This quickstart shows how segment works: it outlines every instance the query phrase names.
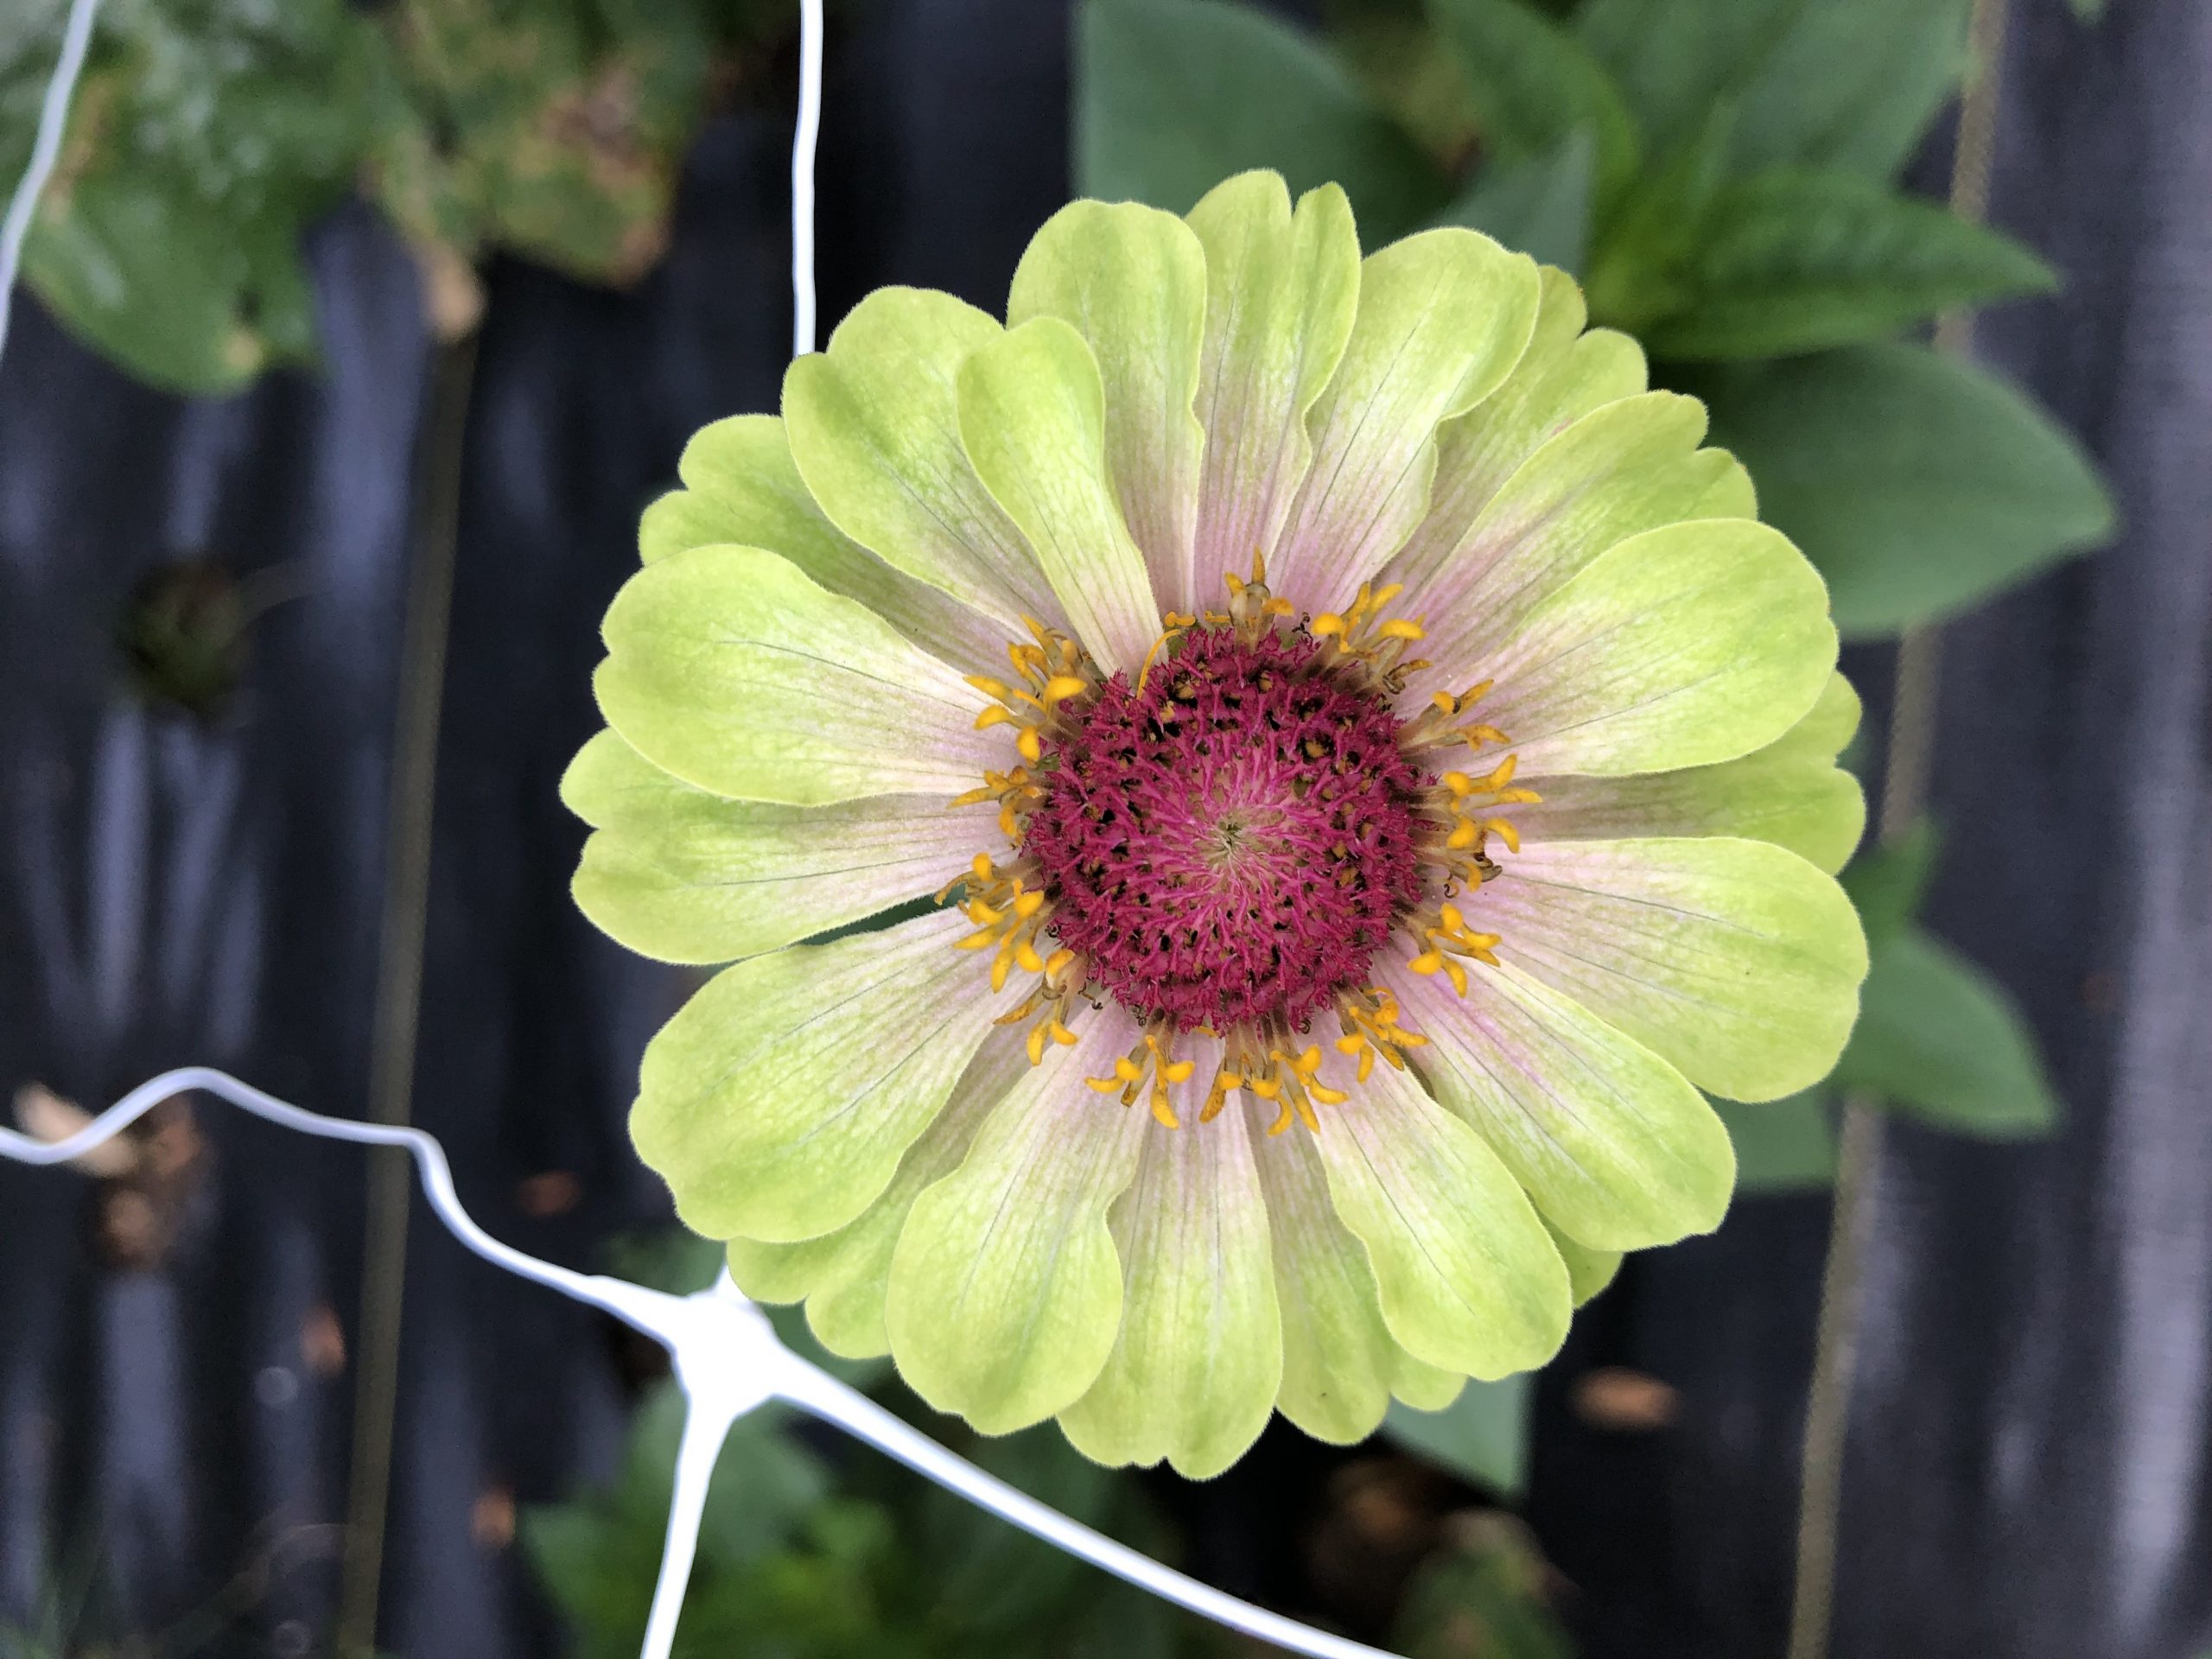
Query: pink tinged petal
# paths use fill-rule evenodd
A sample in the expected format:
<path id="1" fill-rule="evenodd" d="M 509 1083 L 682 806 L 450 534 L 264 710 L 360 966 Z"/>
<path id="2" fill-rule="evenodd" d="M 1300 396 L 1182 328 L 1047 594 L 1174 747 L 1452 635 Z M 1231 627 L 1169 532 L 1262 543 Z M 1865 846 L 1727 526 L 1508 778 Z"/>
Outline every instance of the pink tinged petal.
<path id="1" fill-rule="evenodd" d="M 885 1319 L 887 1287 L 896 1243 L 919 1194 L 958 1168 L 990 1110 L 1030 1072 L 1023 1032 L 1012 1027 L 993 1029 L 954 1088 L 946 1106 L 903 1155 L 890 1185 L 858 1217 L 833 1231 L 795 1243 L 776 1243 L 742 1238 L 729 1242 L 729 1268 L 738 1287 L 756 1300 L 786 1303 L 805 1300 L 809 1327 L 830 1351 L 855 1359 L 886 1354 L 891 1350 Z"/>
<path id="2" fill-rule="evenodd" d="M 1078 333 L 1055 317 L 1040 317 L 1007 333 L 971 353 L 958 377 L 961 433 L 975 467 L 1006 512 L 1026 535 L 1077 636 L 1104 671 L 1137 673 L 1160 633 L 1161 621 L 1143 555 L 1131 539 L 1108 480 L 1104 394 L 1096 364 Z"/>
<path id="3" fill-rule="evenodd" d="M 1734 1159 L 1727 1132 L 1703 1096 L 1667 1062 L 1574 1001 L 1512 967 L 1471 967 L 1464 998 L 1441 976 L 1424 977 L 1393 964 L 1381 976 L 1406 1009 L 1408 1025 L 1428 1040 L 1410 1057 L 1436 1099 L 1473 1128 L 1521 1183 L 1546 1219 L 1589 1246 L 1613 1249 L 1642 1249 L 1713 1230 L 1725 1214 L 1733 1185 Z"/>
<path id="4" fill-rule="evenodd" d="M 1278 1404 L 1284 1415 L 1305 1433 L 1333 1444 L 1353 1444 L 1366 1438 L 1380 1424 L 1393 1394 L 1426 1409 L 1439 1408 L 1455 1396 L 1464 1376 L 1417 1361 L 1399 1344 L 1385 1323 L 1366 1249 L 1338 1217 L 1319 1154 L 1302 1128 L 1267 1138 L 1264 1132 L 1275 1110 L 1247 1107 L 1247 1129 L 1268 1210 L 1271 1247 L 1283 1339 L 1283 1372 Z"/>
<path id="5" fill-rule="evenodd" d="M 1009 636 L 1026 639 L 1025 615 L 1057 624 L 1061 615 L 1032 553 L 971 467 L 959 438 L 957 374 L 969 354 L 1001 334 L 996 321 L 946 294 L 890 287 L 863 298 L 833 334 L 827 352 L 796 359 L 785 377 L 783 410 L 793 459 L 812 496 L 842 531 L 913 578 L 941 589 L 994 620 Z"/>
<path id="6" fill-rule="evenodd" d="M 1534 1368 L 1551 1357 L 1565 1338 L 1572 1310 L 1569 1275 L 1548 1232 L 1519 1183 L 1473 1129 L 1436 1103 L 1409 1073 L 1379 1065 L 1345 1103 L 1323 1109 L 1316 1139 L 1338 1213 L 1366 1248 L 1389 1332 L 1412 1354 L 1436 1366 L 1486 1380 Z"/>
<path id="7" fill-rule="evenodd" d="M 1435 428 L 1489 394 L 1511 370 L 1532 336 L 1541 285 L 1535 264 L 1471 231 L 1452 228 L 1422 232 L 1383 248 L 1363 261 L 1355 324 L 1334 378 L 1307 418 L 1313 459 L 1270 564 L 1269 585 L 1311 610 L 1342 610 L 1364 580 L 1378 572 L 1427 513 L 1436 461 Z"/>
<path id="8" fill-rule="evenodd" d="M 1529 844 L 1468 906 L 1471 925 L 1501 935 L 1500 960 L 1573 999 L 1675 1066 L 1696 1086 L 1733 1100 L 1774 1099 L 1815 1084 L 1833 1067 L 1853 1023 L 1868 957 L 1856 912 L 1834 880 L 1793 854 L 1764 842 L 1714 837 Z"/>
<path id="9" fill-rule="evenodd" d="M 974 728 L 982 698 L 951 667 L 911 645 L 866 606 L 820 588 L 785 559 L 759 549 L 725 546 L 696 548 L 646 565 L 618 593 L 602 626 L 609 654 L 594 676 L 594 690 L 608 723 L 651 762 L 702 790 L 731 798 L 808 806 L 876 795 L 924 793 L 946 798 L 972 787 L 983 769 L 1007 766 L 1013 751 L 1003 733 Z"/>
<path id="10" fill-rule="evenodd" d="M 1186 600 L 1168 601 L 1184 611 L 1222 601 L 1225 575 L 1248 575 L 1255 551 L 1273 552 L 1313 456 L 1306 419 L 1336 371 L 1352 328 L 1360 283 L 1360 252 L 1350 204 L 1339 187 L 1326 184 L 1301 196 L 1294 213 L 1280 175 L 1252 171 L 1216 186 L 1191 212 L 1188 221 L 1205 248 L 1207 296 L 1198 408 L 1205 435 L 1192 583 Z"/>
<path id="11" fill-rule="evenodd" d="M 999 844 L 995 810 L 988 804 L 950 811 L 941 796 L 883 796 L 812 808 L 732 800 L 694 788 L 647 762 L 612 731 L 601 731 L 580 753 L 562 780 L 563 801 L 593 826 L 572 887 L 579 906 L 597 925 L 627 947 L 658 960 L 698 963 L 727 963 L 873 916 L 905 900 L 937 891 L 963 874 L 975 854 Z"/>
<path id="12" fill-rule="evenodd" d="M 669 1180 L 685 1224 L 707 1236 L 790 1242 L 833 1230 L 859 1217 L 891 1182 L 902 1155 L 935 1118 L 992 1024 L 985 953 L 955 950 L 969 922 L 948 911 L 820 946 L 799 946 L 741 962 L 713 978 L 647 1046 L 631 1129 L 641 1157 Z"/>
<path id="13" fill-rule="evenodd" d="M 1089 1089 L 1086 1078 L 1108 1073 L 1136 1038 L 1135 1025 L 1112 1005 L 1085 1018 L 1075 1047 L 1047 1047 L 1043 1062 L 995 1108 L 959 1169 L 925 1191 L 910 1213 L 893 1259 L 886 1315 L 892 1351 L 904 1378 L 933 1408 L 962 1414 L 985 1433 L 1005 1433 L 1049 1417 L 1073 1404 L 1096 1380 L 1111 1352 L 1122 1313 L 1122 1270 L 1106 1216 L 1134 1177 L 1149 1114 Z"/>
<path id="14" fill-rule="evenodd" d="M 1168 609 L 1192 609 L 1192 552 L 1203 435 L 1192 410 L 1206 308 L 1207 263 L 1198 239 L 1181 219 L 1138 204 L 1078 200 L 1057 213 L 1033 238 L 1015 273 L 1007 308 L 1012 328 L 1039 316 L 1055 316 L 1075 328 L 1090 349 L 1103 385 L 1107 470 L 1123 521 L 1146 559 L 1154 591 Z"/>
<path id="15" fill-rule="evenodd" d="M 1646 391 L 1646 363 L 1632 338 L 1605 328 L 1582 333 L 1587 315 L 1581 292 L 1572 277 L 1553 267 L 1542 267 L 1540 311 L 1529 346 L 1504 383 L 1482 402 L 1439 427 L 1436 473 L 1428 513 L 1408 540 L 1393 566 L 1413 570 L 1433 569 L 1449 556 L 1500 487 L 1546 442 L 1603 404 Z"/>
<path id="16" fill-rule="evenodd" d="M 664 496 L 646 508 L 639 527 L 640 554 L 645 563 L 693 547 L 727 543 L 760 547 L 781 554 L 826 589 L 865 603 L 911 640 L 966 672 L 1001 672 L 1008 629 L 982 613 L 892 565 L 838 530 L 809 493 L 792 458 L 782 421 L 776 416 L 748 414 L 711 423 L 690 439 L 678 466 L 685 487 Z"/>
<path id="17" fill-rule="evenodd" d="M 1407 587 L 1397 608 L 1421 619 L 1427 630 L 1420 653 L 1436 666 L 1414 690 L 1464 690 L 1537 607 L 1604 551 L 1637 533 L 1694 518 L 1749 516 L 1756 504 L 1741 466 L 1724 451 L 1699 449 L 1707 425 L 1703 404 L 1670 392 L 1654 392 L 1613 402 L 1586 416 L 1545 444 L 1506 481 L 1454 547 L 1395 558 L 1385 575 Z"/>
<path id="18" fill-rule="evenodd" d="M 1773 742 L 1813 708 L 1831 677 L 1838 645 L 1823 582 L 1802 554 L 1779 532 L 1750 520 L 1725 518 L 1672 524 L 1633 537 L 1599 556 L 1559 588 L 1497 654 L 1466 671 L 1497 685 L 1478 709 L 1479 719 L 1510 734 L 1522 772 L 1624 774 L 1662 772 L 1731 760 Z"/>
<path id="19" fill-rule="evenodd" d="M 1866 813 L 1859 779 L 1834 763 L 1858 726 L 1859 702 L 1846 679 L 1836 673 L 1812 711 L 1775 742 L 1736 760 L 1707 766 L 1618 778 L 1523 773 L 1516 779 L 1541 797 L 1538 803 L 1514 806 L 1510 819 L 1525 841 L 1587 841 L 1649 836 L 1724 836 L 1764 841 L 1786 848 L 1831 875 L 1842 869 L 1860 841 Z"/>
<path id="20" fill-rule="evenodd" d="M 1232 1465 L 1255 1440 L 1273 1412 L 1283 1370 L 1283 1341 L 1271 1264 L 1268 1211 L 1243 1113 L 1229 1109 L 1206 1123 L 1189 1117 L 1179 1129 L 1147 1128 L 1135 1180 L 1112 1209 L 1111 1230 L 1124 1265 L 1123 1315 L 1112 1354 L 1096 1381 L 1060 1420 L 1071 1440 L 1095 1462 L 1149 1465 L 1166 1459 L 1189 1479 L 1210 1478 Z M 1181 1058 L 1197 1058 L 1201 1077 L 1217 1068 L 1218 1045 L 1185 1040 L 1176 1051 Z"/>

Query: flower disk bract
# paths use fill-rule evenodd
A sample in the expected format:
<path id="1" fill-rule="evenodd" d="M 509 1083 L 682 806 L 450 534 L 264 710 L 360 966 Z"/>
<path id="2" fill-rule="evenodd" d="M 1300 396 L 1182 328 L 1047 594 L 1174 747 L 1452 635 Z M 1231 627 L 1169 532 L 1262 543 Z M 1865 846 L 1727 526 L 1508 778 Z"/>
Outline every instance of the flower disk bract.
<path id="1" fill-rule="evenodd" d="M 1271 1022 L 1299 1031 L 1340 991 L 1359 984 L 1399 915 L 1420 897 L 1412 804 L 1421 780 L 1397 746 L 1400 721 L 1385 701 L 1324 671 L 1317 641 L 1270 633 L 1248 645 L 1227 628 L 1195 628 L 1137 690 L 1116 675 L 1065 741 L 1047 754 L 1048 783 L 1025 836 L 1055 903 L 1054 936 L 1087 957 L 1099 982 L 1134 1014 L 1166 1018 L 1178 1032 Z"/>

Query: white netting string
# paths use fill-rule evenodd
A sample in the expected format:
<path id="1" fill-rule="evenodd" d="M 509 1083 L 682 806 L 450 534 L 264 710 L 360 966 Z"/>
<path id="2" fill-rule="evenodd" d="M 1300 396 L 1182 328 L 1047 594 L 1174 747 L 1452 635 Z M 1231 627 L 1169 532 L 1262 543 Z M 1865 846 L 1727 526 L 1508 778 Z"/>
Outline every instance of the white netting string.
<path id="1" fill-rule="evenodd" d="M 58 160 L 70 105 L 89 47 L 99 0 L 72 0 L 59 61 L 44 97 L 29 163 L 0 224 L 0 354 L 4 354 L 11 314 L 11 303 L 22 249 L 38 200 Z"/>
<path id="2" fill-rule="evenodd" d="M 665 1346 L 689 1407 L 677 1462 L 669 1532 L 641 1659 L 668 1659 L 694 1558 L 708 1484 L 730 1428 L 740 1417 L 775 1398 L 854 1434 L 936 1483 L 1067 1553 L 1226 1627 L 1317 1659 L 1390 1659 L 1382 1650 L 1308 1627 L 1215 1590 L 1084 1525 L 977 1468 L 785 1346 L 760 1310 L 723 1277 L 710 1289 L 683 1298 L 601 1275 L 582 1274 L 526 1255 L 487 1235 L 461 1207 L 442 1147 L 423 1130 L 327 1117 L 277 1099 L 219 1070 L 188 1066 L 151 1078 L 67 1139 L 48 1142 L 0 1127 L 0 1156 L 38 1166 L 64 1164 L 92 1154 L 162 1101 L 188 1090 L 214 1096 L 281 1127 L 318 1137 L 407 1150 L 414 1157 L 430 1208 L 465 1249 L 498 1267 L 612 1314 Z"/>

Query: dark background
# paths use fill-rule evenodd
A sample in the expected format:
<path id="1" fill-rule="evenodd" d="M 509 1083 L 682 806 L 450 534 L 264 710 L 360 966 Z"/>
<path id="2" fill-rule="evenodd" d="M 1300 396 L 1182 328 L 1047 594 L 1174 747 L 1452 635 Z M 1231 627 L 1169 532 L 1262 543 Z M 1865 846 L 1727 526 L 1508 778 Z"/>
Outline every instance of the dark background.
<path id="1" fill-rule="evenodd" d="M 1980 350 L 2080 433 L 2112 478 L 2126 523 L 2120 543 L 1947 630 L 1935 798 L 1951 838 L 1929 919 L 2022 999 L 2071 1110 L 2056 1141 L 2013 1149 L 1893 1128 L 1882 1161 L 1845 1488 L 1839 1655 L 2189 1659 L 2212 1641 L 2212 8 L 2197 0 L 2122 0 L 2088 33 L 2055 0 L 2020 0 L 2005 52 L 1993 217 L 2069 274 L 2066 296 L 1985 317 Z M 224 402 L 183 403 L 139 388 L 63 337 L 24 299 L 0 385 L 0 1086 L 35 1079 L 94 1109 L 166 1065 L 211 1062 L 325 1112 L 365 1112 L 414 481 L 435 368 L 409 257 L 358 207 L 321 228 L 312 257 L 328 365 Z M 788 343 L 786 111 L 720 118 L 690 161 L 671 258 L 634 294 L 595 293 L 512 262 L 494 266 L 468 412 L 415 1116 L 446 1142 L 467 1203 L 495 1233 L 544 1255 L 596 1266 L 601 1239 L 666 1213 L 620 1128 L 638 1048 L 683 988 L 594 934 L 564 893 L 582 833 L 554 798 L 557 774 L 589 729 L 597 618 L 632 563 L 634 520 L 697 425 L 773 404 Z M 0 1611 L 29 1609 L 54 1579 L 97 1572 L 123 1606 L 152 1621 L 201 1604 L 273 1544 L 307 1565 L 279 1574 L 249 1628 L 327 1628 L 353 1378 L 330 1364 L 327 1308 L 350 1336 L 361 1273 L 362 1163 L 207 1107 L 185 1174 L 137 1188 L 157 1247 L 118 1249 L 113 1186 L 0 1166 Z M 1787 1614 L 1798 1433 L 1827 1206 L 1809 1198 L 1745 1199 L 1719 1236 L 1631 1262 L 1542 1385 L 1529 1509 L 1592 1658 L 1777 1655 Z M 411 1253 L 383 1646 L 409 1659 L 504 1659 L 557 1646 L 517 1552 L 485 1542 L 486 1502 L 552 1498 L 612 1466 L 626 1408 L 609 1342 L 593 1317 L 474 1263 L 419 1217 Z M 1020 247 L 1067 191 L 1065 13 L 1042 0 L 911 0 L 866 12 L 833 40 L 821 174 L 824 321 L 882 282 L 938 285 L 996 310 Z M 148 705 L 130 690 L 115 634 L 148 572 L 194 557 L 291 594 L 255 623 L 242 686 L 211 720 Z M 1233 1589 L 1300 1601 L 1297 1527 L 1329 1459 L 1278 1432 L 1223 1483 L 1180 1498 L 1196 1569 Z M 1600 1433 L 1565 1408 L 1572 1376 L 1595 1363 L 1633 1363 L 1681 1391 L 1679 1422 L 1656 1433 Z M 1887 662 L 1851 663 L 1878 719 Z M 546 1199 L 549 1173 L 573 1177 L 573 1205 Z"/>

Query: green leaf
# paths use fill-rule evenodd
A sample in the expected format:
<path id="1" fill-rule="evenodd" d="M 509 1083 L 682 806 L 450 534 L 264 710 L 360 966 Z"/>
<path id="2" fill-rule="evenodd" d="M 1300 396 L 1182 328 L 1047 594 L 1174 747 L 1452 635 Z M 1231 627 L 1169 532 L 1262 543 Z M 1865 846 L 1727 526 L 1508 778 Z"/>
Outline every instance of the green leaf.
<path id="1" fill-rule="evenodd" d="M 1596 146 L 1589 132 L 1577 132 L 1547 154 L 1520 161 L 1497 161 L 1485 166 L 1438 217 L 1436 223 L 1471 227 L 1544 264 L 1577 273 L 1586 267 L 1592 206 Z"/>
<path id="2" fill-rule="evenodd" d="M 1917 926 L 1909 926 L 1877 945 L 1863 995 L 1861 1020 L 1834 1076 L 1836 1087 L 1864 1090 L 1897 1110 L 1955 1133 L 1994 1140 L 2037 1139 L 2056 1126 L 2062 1109 L 2025 1020 L 2005 989 L 1982 969 Z"/>
<path id="3" fill-rule="evenodd" d="M 1827 577 L 1838 626 L 1850 638 L 1878 638 L 1961 612 L 2112 535 L 2113 506 L 2091 462 L 2072 439 L 2026 397 L 1975 366 L 1909 345 L 1883 345 L 1698 376 L 1692 385 L 1713 411 L 1712 442 L 1734 450 L 1758 481 L 1762 516 L 1792 537 Z"/>
<path id="4" fill-rule="evenodd" d="M 1448 194 L 1441 176 L 1401 128 L 1357 86 L 1344 67 L 1313 39 L 1248 9 L 1212 0 L 1087 0 L 1078 17 L 1075 45 L 1075 177 L 1079 194 L 1108 200 L 1133 199 L 1181 213 L 1221 179 L 1249 168 L 1273 168 L 1283 175 L 1293 195 L 1333 180 L 1350 195 L 1370 246 L 1391 239 L 1433 215 Z"/>
<path id="5" fill-rule="evenodd" d="M 1683 268 L 1673 276 L 1680 303 L 1654 317 L 1612 319 L 1637 327 L 1655 356 L 1696 359 L 1738 359 L 1796 354 L 1885 336 L 1948 308 L 2052 290 L 2056 276 L 2040 258 L 1996 232 L 1969 223 L 1932 204 L 1891 194 L 1884 188 L 1844 174 L 1788 171 L 1768 174 L 1722 190 L 1708 207 Z"/>
<path id="6" fill-rule="evenodd" d="M 1455 1402 L 1439 1411 L 1421 1411 L 1394 1399 L 1383 1421 L 1383 1433 L 1400 1446 L 1477 1484 L 1486 1487 L 1506 1497 L 1517 1497 L 1525 1487 L 1532 1376 L 1522 1372 L 1495 1382 L 1470 1381 Z"/>
<path id="7" fill-rule="evenodd" d="M 521 1541 L 542 1582 L 578 1628 L 582 1650 L 594 1656 L 635 1651 L 645 1623 L 665 1528 L 685 1402 L 672 1383 L 662 1383 L 648 1396 L 632 1421 L 620 1474 L 613 1485 L 557 1505 L 531 1506 L 522 1516 Z M 760 1560 L 786 1545 L 829 1494 L 828 1474 L 819 1461 L 785 1432 L 787 1413 L 772 1405 L 739 1421 L 726 1443 L 711 1481 L 699 1539 L 699 1567 L 702 1580 Z"/>
<path id="8" fill-rule="evenodd" d="M 1391 1637 L 1391 1647 L 1414 1659 L 1573 1659 L 1577 1645 L 1551 1606 L 1559 1575 L 1541 1555 L 1528 1529 L 1512 1516 L 1493 1511 L 1460 1516 L 1446 1530 L 1446 1542 L 1425 1561 L 1403 1597 Z"/>
<path id="9" fill-rule="evenodd" d="M 1588 134 L 1594 144 L 1598 196 L 1609 200 L 1635 176 L 1641 143 L 1614 79 L 1567 29 L 1521 0 L 1428 0 L 1439 31 L 1455 50 L 1484 143 L 1500 161 L 1527 161 L 1551 154 L 1577 134 Z"/>
<path id="10" fill-rule="evenodd" d="M 213 393 L 232 391 L 272 364 L 312 362 L 316 345 L 308 288 L 296 251 L 302 233 L 349 185 L 367 129 L 359 72 L 373 29 L 340 0 L 302 0 L 276 7 L 183 0 L 170 4 L 113 4 L 105 10 L 76 102 L 60 171 L 45 195 L 25 252 L 25 280 L 68 330 L 140 378 L 174 391 Z M 22 31 L 0 27 L 0 181 L 11 186 L 22 169 L 65 7 L 46 0 L 29 7 Z"/>
<path id="11" fill-rule="evenodd" d="M 1905 930 L 1918 915 L 1941 845 L 1941 836 L 1933 822 L 1923 817 L 1902 837 L 1889 844 L 1872 846 L 1852 862 L 1840 879 L 1859 912 L 1872 948 Z"/>
<path id="12" fill-rule="evenodd" d="M 1738 1192 L 1751 1195 L 1809 1190 L 1832 1185 L 1836 1168 L 1836 1133 L 1822 1094 L 1807 1091 L 1770 1103 L 1745 1104 L 1714 1097 L 1713 1103 L 1735 1144 Z"/>
<path id="13" fill-rule="evenodd" d="M 203 203 L 152 180 L 125 175 L 80 181 L 60 209 L 48 207 L 25 246 L 26 282 L 71 333 L 149 385 L 186 394 L 221 394 L 253 378 L 269 362 L 269 347 L 250 324 L 253 271 L 230 229 L 207 216 Z"/>
<path id="14" fill-rule="evenodd" d="M 499 245 L 582 281 L 626 287 L 655 266 L 669 244 L 677 173 L 706 111 L 715 77 L 734 67 L 716 53 L 707 8 L 691 3 L 515 3 L 513 0 L 416 0 L 377 8 L 383 82 L 365 185 L 430 268 L 467 272 L 467 263 Z"/>
<path id="15" fill-rule="evenodd" d="M 1733 118 L 1733 105 L 1723 103 L 1712 108 L 1689 138 L 1668 153 L 1637 181 L 1607 219 L 1598 226 L 1586 295 L 1591 319 L 1633 329 L 1682 308 L 1694 296 L 1683 277 L 1697 254 L 1703 223 L 1723 183 L 1726 149 Z"/>
<path id="16" fill-rule="evenodd" d="M 1611 71 L 1656 152 L 1687 141 L 1715 104 L 1730 101 L 1738 111 L 1727 151 L 1732 172 L 1801 165 L 1837 168 L 1878 180 L 1891 177 L 1909 157 L 1963 72 L 1968 0 L 1590 0 L 1576 21 L 1582 42 Z"/>

